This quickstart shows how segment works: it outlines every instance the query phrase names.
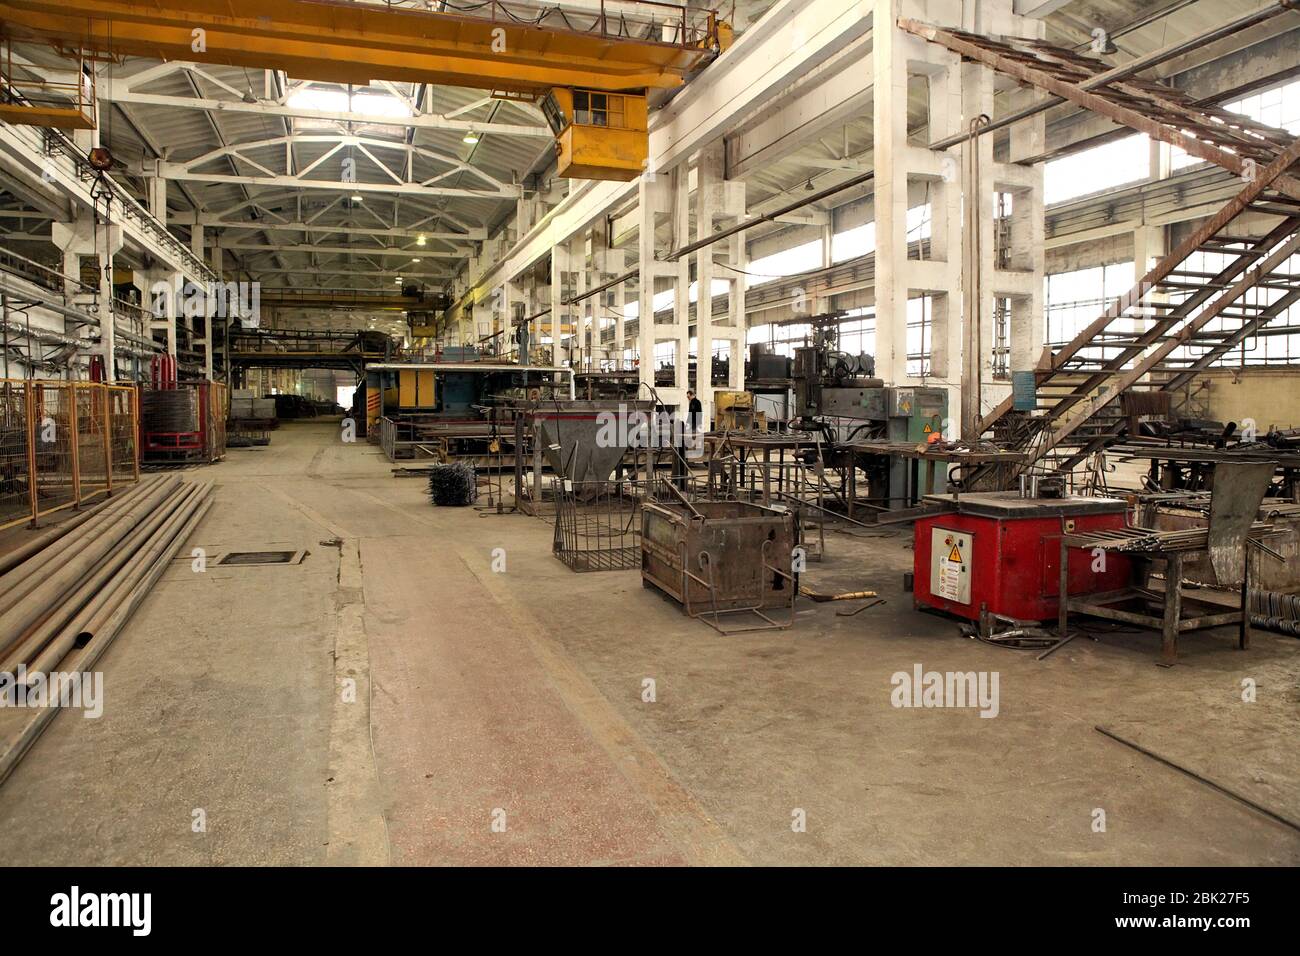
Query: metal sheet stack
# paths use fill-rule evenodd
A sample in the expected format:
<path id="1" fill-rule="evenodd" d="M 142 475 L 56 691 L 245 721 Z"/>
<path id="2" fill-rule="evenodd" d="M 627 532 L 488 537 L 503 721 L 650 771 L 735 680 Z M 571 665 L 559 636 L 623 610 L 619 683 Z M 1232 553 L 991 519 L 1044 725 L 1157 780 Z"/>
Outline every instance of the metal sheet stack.
<path id="1" fill-rule="evenodd" d="M 19 547 L 0 556 L 0 680 L 12 682 L 21 674 L 28 685 L 51 673 L 68 674 L 89 672 L 211 506 L 212 484 L 183 482 L 177 476 L 147 480 L 33 537 Z M 0 710 L 0 780 L 4 780 L 58 710 L 53 707 Z"/>
<path id="2" fill-rule="evenodd" d="M 254 418 L 253 409 L 255 394 L 252 389 L 236 389 L 231 391 L 230 398 L 230 410 L 229 417 L 233 420 L 242 420 Z"/>

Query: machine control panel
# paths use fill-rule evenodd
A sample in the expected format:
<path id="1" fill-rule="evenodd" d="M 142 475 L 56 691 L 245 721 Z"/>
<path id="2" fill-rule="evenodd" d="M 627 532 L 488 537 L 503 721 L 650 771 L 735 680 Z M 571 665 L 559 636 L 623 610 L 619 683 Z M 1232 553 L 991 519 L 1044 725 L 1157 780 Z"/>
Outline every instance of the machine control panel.
<path id="1" fill-rule="evenodd" d="M 930 590 L 935 596 L 960 604 L 969 604 L 971 600 L 971 562 L 973 558 L 973 534 L 955 531 L 935 526 L 931 531 L 931 569 Z"/>

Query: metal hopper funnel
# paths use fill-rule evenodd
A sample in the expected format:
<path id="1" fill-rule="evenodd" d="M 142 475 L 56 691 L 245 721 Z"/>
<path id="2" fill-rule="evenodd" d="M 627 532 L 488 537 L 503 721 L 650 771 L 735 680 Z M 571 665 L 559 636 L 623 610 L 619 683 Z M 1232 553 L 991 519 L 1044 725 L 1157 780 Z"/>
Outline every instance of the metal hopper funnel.
<path id="1" fill-rule="evenodd" d="M 533 415 L 538 437 L 547 460 L 556 473 L 573 482 L 606 481 L 628 448 L 629 436 L 637 435 L 639 416 L 653 414 L 654 403 L 650 401 L 578 400 L 538 405 Z"/>

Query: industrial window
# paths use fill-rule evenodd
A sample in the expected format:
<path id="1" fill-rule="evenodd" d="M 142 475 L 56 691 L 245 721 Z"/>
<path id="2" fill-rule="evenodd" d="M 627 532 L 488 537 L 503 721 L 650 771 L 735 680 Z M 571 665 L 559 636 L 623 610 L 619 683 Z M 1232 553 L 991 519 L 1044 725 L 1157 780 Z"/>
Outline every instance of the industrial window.
<path id="1" fill-rule="evenodd" d="M 1225 110 L 1242 114 L 1258 122 L 1300 135 L 1300 79 L 1288 82 L 1222 105 Z M 1204 162 L 1176 147 L 1170 147 L 1171 156 L 1170 163 L 1171 169 L 1176 170 Z"/>
<path id="2" fill-rule="evenodd" d="M 931 374 L 932 322 L 932 298 L 928 295 L 908 300 L 907 307 L 906 337 L 907 343 L 907 375 L 913 377 L 923 377 Z"/>
<path id="3" fill-rule="evenodd" d="M 1045 343 L 1057 347 L 1071 341 L 1094 320 L 1098 318 L 1115 299 L 1131 290 L 1135 282 L 1133 262 L 1129 261 L 1045 276 Z"/>
<path id="4" fill-rule="evenodd" d="M 820 268 L 822 264 L 822 241 L 819 239 L 789 248 L 751 261 L 746 269 L 747 287 L 755 287 L 776 278 L 780 278 Z"/>
<path id="5" fill-rule="evenodd" d="M 875 248 L 875 222 L 871 221 L 832 235 L 831 263 L 838 263 L 874 252 Z"/>
<path id="6" fill-rule="evenodd" d="M 931 237 L 932 231 L 932 207 L 928 201 L 923 205 L 909 209 L 906 216 L 906 239 L 908 247 L 908 258 L 917 259 L 927 258 L 922 253 L 921 243 Z M 916 242 L 916 249 L 911 247 Z"/>
<path id="7" fill-rule="evenodd" d="M 845 319 L 840 322 L 839 350 L 853 355 L 868 354 L 874 356 L 876 349 L 876 322 L 874 309 L 859 308 L 848 311 Z"/>
<path id="8" fill-rule="evenodd" d="M 582 125 L 616 128 L 626 128 L 626 119 L 625 98 L 619 95 L 579 90 L 574 90 L 574 123 Z"/>
<path id="9" fill-rule="evenodd" d="M 872 253 L 876 250 L 876 223 L 872 221 L 834 234 L 831 241 L 831 262 L 835 264 Z M 932 221 L 930 204 L 926 204 L 908 209 L 906 226 L 908 243 L 930 238 Z"/>
<path id="10" fill-rule="evenodd" d="M 1135 134 L 1051 161 L 1044 165 L 1044 202 L 1049 205 L 1112 188 L 1149 179 L 1151 171 L 1150 164 L 1149 139 L 1144 135 Z"/>
<path id="11" fill-rule="evenodd" d="M 839 347 L 841 351 L 856 355 L 864 353 L 875 356 L 876 339 L 875 335 L 876 323 L 874 309 L 868 308 L 850 309 L 840 323 Z M 746 339 L 747 344 L 763 343 L 768 345 L 773 353 L 792 358 L 795 347 L 806 344 L 812 328 L 808 323 L 779 324 L 770 323 L 749 326 Z"/>
<path id="12" fill-rule="evenodd" d="M 768 344 L 773 353 L 789 357 L 793 356 L 795 347 L 805 344 L 811 328 L 808 323 L 777 324 L 752 325 L 747 332 L 747 344 L 762 343 Z"/>
<path id="13" fill-rule="evenodd" d="M 1255 333 L 1214 361 L 1210 367 L 1273 366 L 1300 364 L 1300 306 L 1293 305 L 1280 313 Z M 1228 316 L 1217 316 L 1207 322 L 1201 331 L 1229 336 L 1242 327 L 1241 313 L 1254 315 L 1286 294 L 1285 289 L 1256 286 L 1226 309 Z M 1230 264 L 1233 258 L 1223 253 L 1195 252 L 1182 268 L 1187 271 L 1217 274 Z M 1189 365 L 1203 358 L 1213 346 L 1212 342 L 1177 347 L 1169 357 L 1170 364 Z M 1300 275 L 1300 255 L 1296 255 L 1276 271 Z"/>
<path id="14" fill-rule="evenodd" d="M 554 94 L 549 92 L 543 99 L 541 105 L 544 116 L 552 130 L 557 136 L 563 131 L 568 122 Z"/>

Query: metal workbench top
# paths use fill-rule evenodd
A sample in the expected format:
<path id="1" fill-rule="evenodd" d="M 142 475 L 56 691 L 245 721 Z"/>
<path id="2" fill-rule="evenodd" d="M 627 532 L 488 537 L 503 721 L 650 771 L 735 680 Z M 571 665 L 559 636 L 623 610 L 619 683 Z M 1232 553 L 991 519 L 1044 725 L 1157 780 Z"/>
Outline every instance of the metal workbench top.
<path id="1" fill-rule="evenodd" d="M 945 505 L 957 513 L 1000 518 L 1034 518 L 1118 513 L 1126 510 L 1128 504 L 1123 499 L 1095 497 L 1069 496 L 1062 498 L 1022 498 L 1017 491 L 971 492 L 959 494 L 934 494 L 925 496 L 923 501 Z"/>

